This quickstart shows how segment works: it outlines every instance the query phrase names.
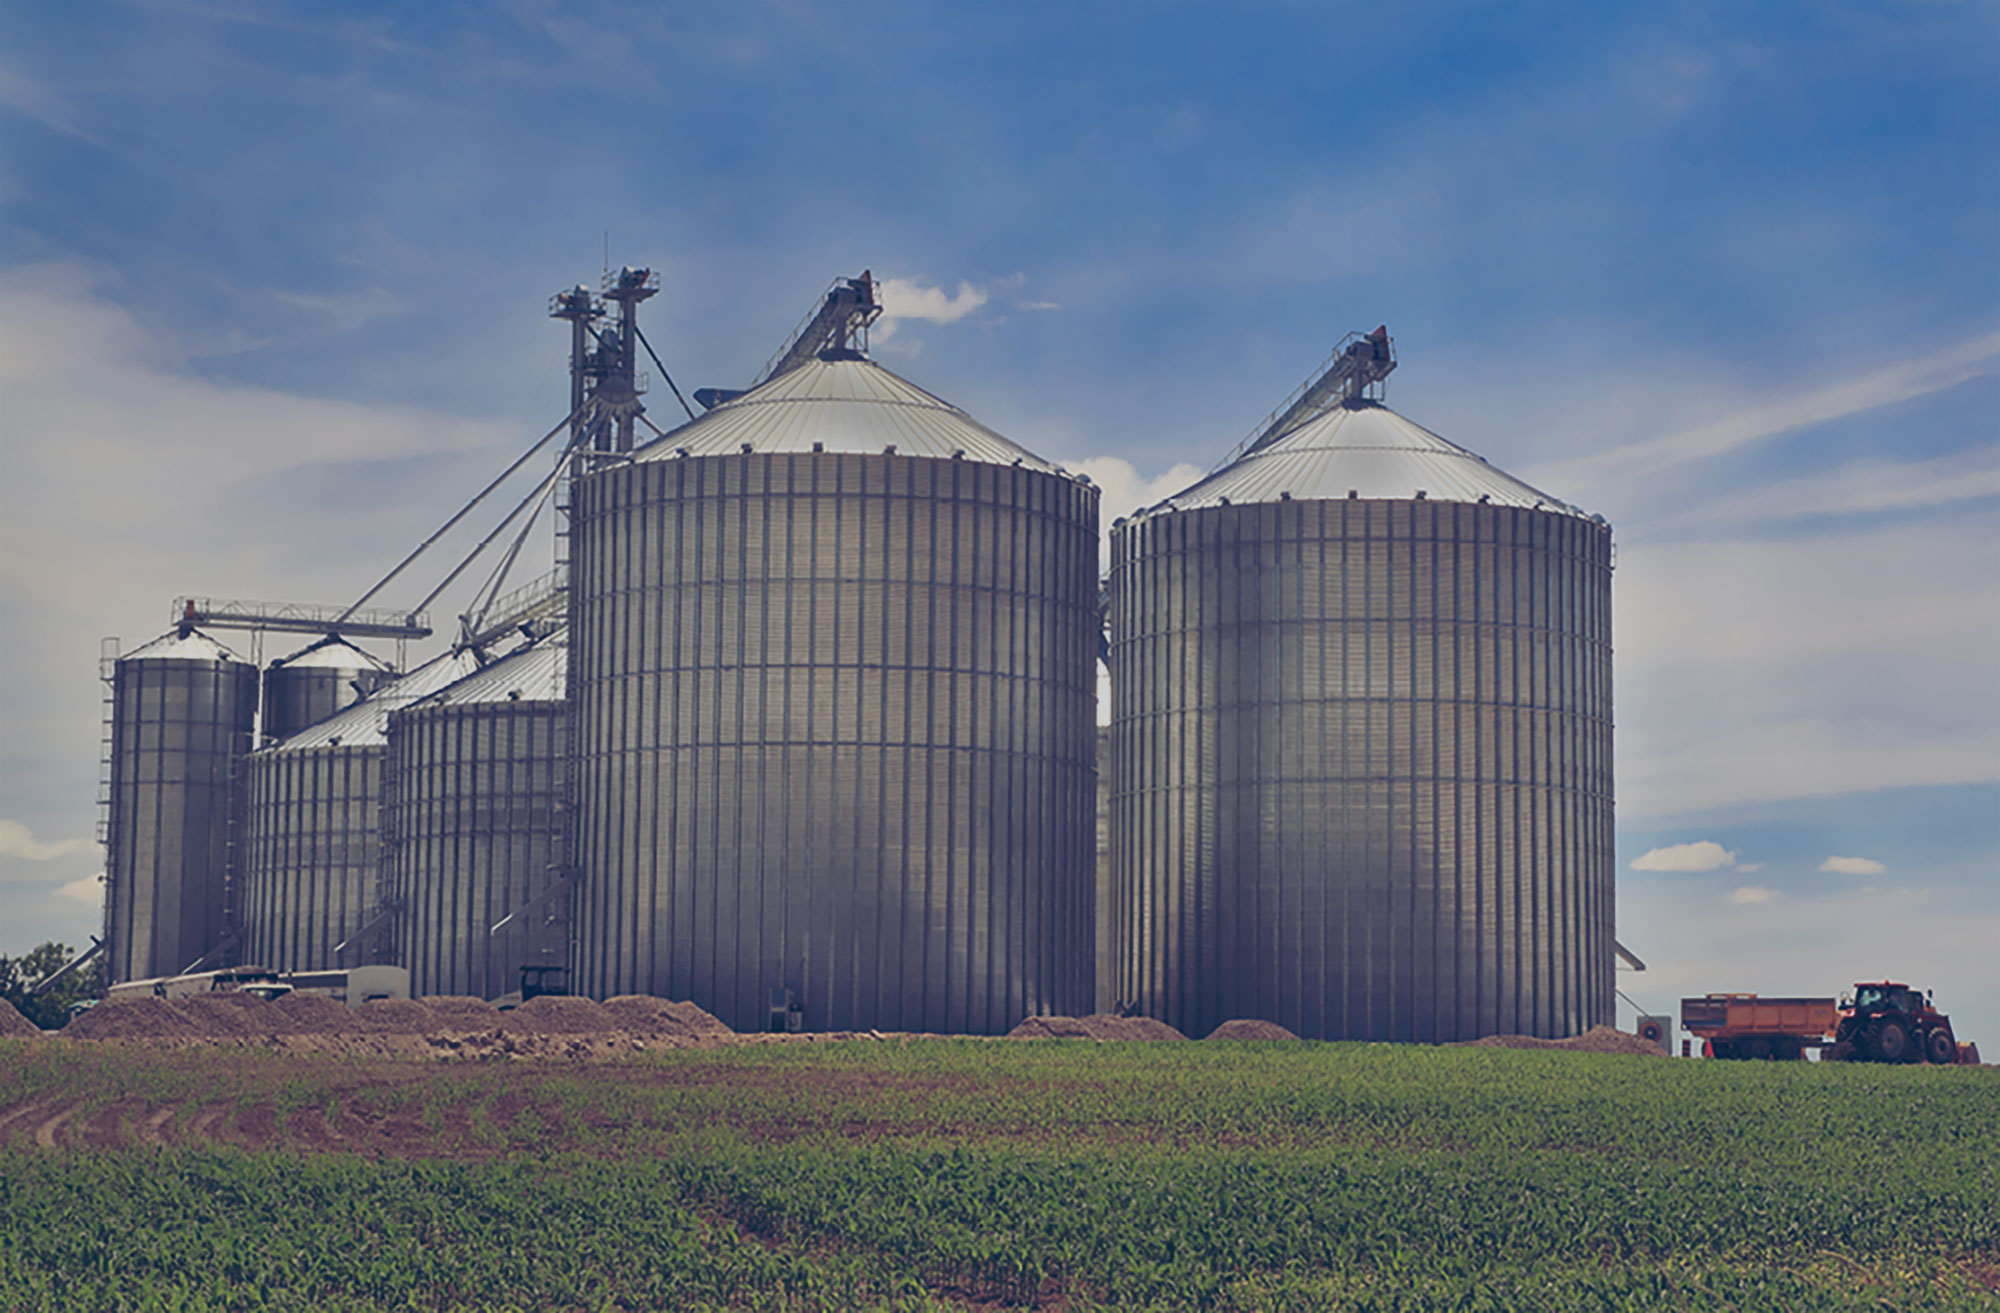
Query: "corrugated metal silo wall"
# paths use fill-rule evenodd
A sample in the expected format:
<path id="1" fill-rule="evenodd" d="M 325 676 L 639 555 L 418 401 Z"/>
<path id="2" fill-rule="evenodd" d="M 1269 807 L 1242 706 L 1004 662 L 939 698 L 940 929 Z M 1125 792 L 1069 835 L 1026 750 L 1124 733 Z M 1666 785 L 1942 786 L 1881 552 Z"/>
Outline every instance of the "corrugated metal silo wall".
<path id="1" fill-rule="evenodd" d="M 1450 1042 L 1506 1031 L 1560 1037 L 1612 1019 L 1613 851 L 1609 528 L 1570 515 L 1494 506 L 1418 501 L 1295 501 L 1156 514 L 1113 530 L 1114 874 L 1121 919 L 1121 994 L 1192 1035 L 1234 1017 L 1268 1018 L 1311 1038 Z"/>
<path id="2" fill-rule="evenodd" d="M 392 677 L 385 671 L 357 668 L 293 667 L 274 665 L 265 674 L 263 738 L 267 743 L 283 739 L 326 719 L 361 699 L 364 690 L 371 691 Z"/>
<path id="3" fill-rule="evenodd" d="M 384 792 L 383 837 L 394 887 L 403 905 L 403 954 L 416 993 L 496 996 L 514 988 L 522 964 L 568 965 L 569 898 L 559 894 L 537 905 L 497 935 L 489 936 L 489 928 L 560 880 L 561 797 L 566 786 L 566 703 L 525 700 L 415 707 L 391 716 Z"/>
<path id="4" fill-rule="evenodd" d="M 247 758 L 246 834 L 243 849 L 243 960 L 282 970 L 309 970 L 395 960 L 387 934 L 372 932 L 366 944 L 353 946 L 336 962 L 334 948 L 359 929 L 379 905 L 383 873 L 379 840 L 379 807 L 384 747 L 375 744 L 263 750 Z"/>
<path id="5" fill-rule="evenodd" d="M 251 746 L 259 672 L 247 663 L 146 658 L 119 662 L 114 671 L 111 798 L 107 835 L 106 925 L 111 977 L 115 982 L 176 973 L 219 944 L 226 932 L 226 909 L 237 763 Z"/>
<path id="6" fill-rule="evenodd" d="M 1027 1015 L 1087 1009 L 1092 997 L 1096 490 L 1059 475 L 973 462 L 866 454 L 693 457 L 606 470 L 578 486 L 574 507 L 570 682 L 577 747 L 578 972 L 586 993 L 644 992 L 694 1000 L 737 1028 L 764 1027 L 772 988 L 796 990 L 809 1027 L 1000 1033 Z"/>

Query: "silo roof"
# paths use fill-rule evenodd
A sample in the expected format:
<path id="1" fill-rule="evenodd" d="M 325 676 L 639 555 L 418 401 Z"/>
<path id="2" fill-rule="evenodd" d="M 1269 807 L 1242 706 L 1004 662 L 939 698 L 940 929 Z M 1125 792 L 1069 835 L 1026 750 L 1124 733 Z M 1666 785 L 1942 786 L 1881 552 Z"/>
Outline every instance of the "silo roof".
<path id="1" fill-rule="evenodd" d="M 242 663 L 242 659 L 215 640 L 197 630 L 190 629 L 185 633 L 174 630 L 120 656 L 119 661 L 165 659 L 218 662 L 235 662 Z"/>
<path id="2" fill-rule="evenodd" d="M 1139 514 L 1231 504 L 1252 504 L 1291 499 L 1426 499 L 1535 508 L 1583 516 L 1587 513 L 1494 467 L 1483 458 L 1377 403 L 1364 400 L 1335 406 L 1267 444 L 1250 451 L 1208 477 Z"/>
<path id="3" fill-rule="evenodd" d="M 386 725 L 389 714 L 480 670 L 480 663 L 470 650 L 442 654 L 324 720 L 297 733 L 276 746 L 277 751 L 334 746 L 377 746 L 386 744 Z"/>
<path id="4" fill-rule="evenodd" d="M 338 637 L 328 636 L 300 651 L 273 661 L 272 666 L 295 670 L 311 668 L 352 669 L 383 671 L 393 671 L 393 666 Z"/>
<path id="5" fill-rule="evenodd" d="M 747 447 L 756 453 L 840 453 L 881 454 L 890 446 L 901 456 L 964 459 L 1061 473 L 1060 468 L 984 426 L 962 411 L 857 353 L 843 352 L 808 361 L 725 403 L 641 449 L 634 458 L 643 461 L 740 453 Z"/>
<path id="6" fill-rule="evenodd" d="M 512 700 L 559 701 L 565 697 L 567 666 L 566 631 L 561 631 L 521 648 L 419 700 L 426 706 L 508 701 Z"/>

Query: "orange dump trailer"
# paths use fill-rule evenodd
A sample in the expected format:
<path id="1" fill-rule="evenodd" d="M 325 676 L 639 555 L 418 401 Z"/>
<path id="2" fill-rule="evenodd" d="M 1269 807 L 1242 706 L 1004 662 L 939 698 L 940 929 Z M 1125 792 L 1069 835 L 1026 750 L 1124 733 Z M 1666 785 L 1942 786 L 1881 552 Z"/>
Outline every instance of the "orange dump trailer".
<path id="1" fill-rule="evenodd" d="M 1704 1054 L 1720 1058 L 1798 1060 L 1806 1049 L 1827 1044 L 1840 1015 L 1834 998 L 1766 998 L 1750 993 L 1738 994 L 1714 994 L 1681 1000 L 1681 1027 L 1704 1040 Z"/>

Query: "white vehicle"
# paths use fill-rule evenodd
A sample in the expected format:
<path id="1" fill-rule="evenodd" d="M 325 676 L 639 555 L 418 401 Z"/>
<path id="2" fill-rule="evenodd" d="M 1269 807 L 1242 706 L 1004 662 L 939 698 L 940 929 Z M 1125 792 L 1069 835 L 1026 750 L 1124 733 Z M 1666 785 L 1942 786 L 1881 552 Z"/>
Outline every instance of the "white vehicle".
<path id="1" fill-rule="evenodd" d="M 244 992 L 271 1001 L 292 992 L 294 987 L 270 969 L 252 965 L 181 975 L 132 980 L 112 985 L 106 995 L 112 1000 L 142 997 L 179 998 L 207 992 Z"/>
<path id="2" fill-rule="evenodd" d="M 325 994 L 353 1007 L 374 999 L 407 999 L 411 997 L 411 973 L 406 967 L 387 965 L 366 965 L 351 968 L 319 971 L 300 971 L 287 973 L 281 978 L 291 989 L 301 993 Z"/>

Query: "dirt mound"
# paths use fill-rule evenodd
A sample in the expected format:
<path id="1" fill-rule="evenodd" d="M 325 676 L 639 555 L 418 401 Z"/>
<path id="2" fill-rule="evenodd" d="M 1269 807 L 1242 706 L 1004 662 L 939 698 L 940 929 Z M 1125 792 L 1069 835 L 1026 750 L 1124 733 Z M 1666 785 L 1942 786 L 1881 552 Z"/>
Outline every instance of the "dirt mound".
<path id="1" fill-rule="evenodd" d="M 305 1035 L 342 1033 L 356 1029 L 354 1018 L 345 1005 L 327 995 L 314 993 L 293 993 L 277 1001 L 272 1006 L 283 1029 L 279 1033 L 301 1034 Z"/>
<path id="2" fill-rule="evenodd" d="M 1005 1038 L 1012 1040 L 1063 1038 L 1088 1039 L 1096 1041 L 1152 1041 L 1185 1040 L 1184 1034 L 1165 1023 L 1149 1018 L 1098 1014 L 1083 1018 L 1056 1016 L 1029 1017 L 1008 1033 Z"/>
<path id="3" fill-rule="evenodd" d="M 0 1000 L 0 1038 L 30 1038 L 39 1037 L 43 1032 L 32 1022 L 17 1010 L 11 1002 Z"/>
<path id="4" fill-rule="evenodd" d="M 692 1002 L 662 1000 L 666 1014 L 696 1036 L 728 1036 L 736 1033 L 726 1023 Z"/>
<path id="5" fill-rule="evenodd" d="M 172 1006 L 203 1036 L 215 1038 L 250 1036 L 266 1036 L 277 1033 L 273 1015 L 274 1005 L 252 994 L 230 991 L 197 994 L 173 1001 Z"/>
<path id="6" fill-rule="evenodd" d="M 1662 1051 L 1656 1044 L 1608 1026 L 1599 1025 L 1582 1035 L 1558 1040 L 1515 1034 L 1494 1035 L 1471 1041 L 1460 1042 L 1462 1046 L 1500 1047 L 1514 1049 L 1545 1049 L 1602 1054 L 1642 1056 L 1663 1056 Z"/>
<path id="7" fill-rule="evenodd" d="M 88 1040 L 121 1039 L 201 1039 L 202 1033 L 195 1024 L 164 999 L 148 996 L 141 997 L 106 1001 L 74 1018 L 61 1032 L 67 1038 Z"/>
<path id="8" fill-rule="evenodd" d="M 643 995 L 615 996 L 601 1005 L 601 1009 L 615 1027 L 630 1034 L 645 1036 L 687 1036 L 696 1033 L 674 1015 L 673 1006 L 665 1000 Z"/>
<path id="9" fill-rule="evenodd" d="M 497 1028 L 503 1015 L 487 1001 L 475 996 L 447 995 L 424 996 L 420 1002 L 429 1009 L 440 1026 L 445 1029 L 479 1030 Z"/>
<path id="10" fill-rule="evenodd" d="M 438 1019 L 425 1004 L 411 999 L 385 998 L 368 1000 L 353 1011 L 357 1029 L 394 1034 L 425 1034 L 438 1029 Z"/>
<path id="11" fill-rule="evenodd" d="M 618 1019 L 603 1006 L 590 999 L 572 996 L 543 995 L 528 1000 L 504 1016 L 503 1026 L 510 1031 L 534 1034 L 582 1034 L 599 1033 L 619 1029 Z"/>
<path id="12" fill-rule="evenodd" d="M 1235 1041 L 1296 1041 L 1298 1036 L 1281 1025 L 1258 1019 L 1232 1019 L 1223 1023 L 1205 1038 L 1212 1040 Z"/>

